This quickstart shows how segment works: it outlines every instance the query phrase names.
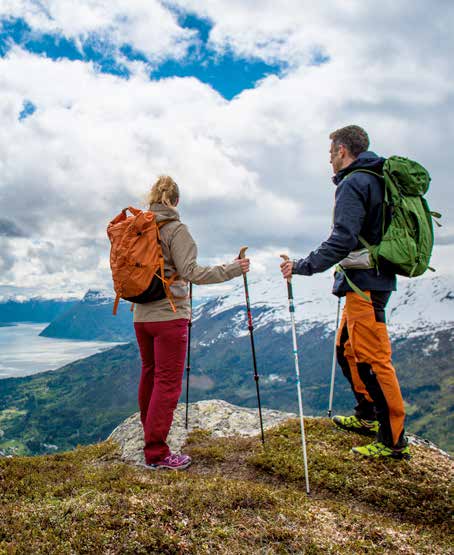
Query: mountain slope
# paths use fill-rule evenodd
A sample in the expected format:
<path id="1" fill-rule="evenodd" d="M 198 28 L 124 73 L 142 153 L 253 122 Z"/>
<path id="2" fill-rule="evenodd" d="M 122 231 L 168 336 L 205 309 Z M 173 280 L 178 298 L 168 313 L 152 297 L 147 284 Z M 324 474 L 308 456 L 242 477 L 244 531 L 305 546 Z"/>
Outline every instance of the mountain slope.
<path id="1" fill-rule="evenodd" d="M 22 452 L 40 453 L 49 449 L 45 445 L 55 445 L 60 449 L 105 438 L 122 419 L 136 410 L 136 399 L 140 365 L 136 343 L 98 354 L 53 372 L 16 380 L 0 380 L 0 428 L 6 433 L 0 443 L 0 449 L 17 447 Z M 454 367 L 454 326 L 452 322 L 452 292 L 449 280 L 436 279 L 409 281 L 390 306 L 390 326 L 394 347 L 394 359 L 407 407 L 407 426 L 410 431 L 421 434 L 448 450 L 454 450 L 454 439 L 451 433 L 454 409 L 453 373 Z M 243 291 L 239 286 L 230 295 L 208 301 L 194 311 L 190 400 L 221 398 L 238 405 L 254 407 L 257 403 L 245 309 L 242 300 Z M 297 402 L 290 327 L 285 299 L 271 302 L 282 285 L 280 281 L 263 285 L 261 294 L 257 284 L 251 283 L 251 293 L 261 399 L 265 407 L 297 412 Z M 306 302 L 299 301 L 297 308 L 299 350 L 305 414 L 327 414 L 336 301 L 318 293 L 305 291 Z M 338 369 L 333 410 L 346 415 L 353 409 L 353 398 L 346 381 Z M 126 314 L 130 325 L 131 314 Z"/>
<path id="2" fill-rule="evenodd" d="M 83 359 L 58 370 L 24 378 L 0 380 L 0 427 L 5 435 L 0 441 L 0 448 L 17 447 L 23 453 L 38 453 L 48 451 L 47 445 L 55 445 L 61 450 L 103 439 L 127 416 L 137 410 L 137 389 L 140 370 L 140 362 L 136 345 L 132 343 Z M 454 449 L 453 438 L 449 434 L 453 411 L 452 379 L 454 355 L 453 331 L 441 331 L 434 333 L 434 342 L 444 348 L 420 357 L 422 336 L 395 342 L 395 359 L 407 405 L 409 431 L 416 432 L 450 450 Z M 254 407 L 257 403 L 250 353 L 249 337 L 221 341 L 194 349 L 190 382 L 190 401 L 221 398 L 238 405 Z M 261 373 L 260 389 L 263 406 L 297 412 L 297 403 L 290 333 L 277 334 L 267 327 L 257 329 L 256 338 L 259 368 Z M 302 352 L 301 362 L 304 410 L 306 414 L 326 414 L 328 399 L 331 350 L 331 337 L 324 335 L 324 328 L 313 328 L 300 336 L 300 343 L 308 345 Z M 348 414 L 353 405 L 353 398 L 345 380 L 339 376 L 337 380 L 334 404 L 335 411 Z M 218 327 L 224 329 L 230 320 L 222 321 L 231 315 L 229 311 L 210 319 L 211 331 L 215 334 Z"/>
<path id="3" fill-rule="evenodd" d="M 131 323 L 132 317 L 130 310 L 130 303 L 120 303 L 116 316 L 112 315 L 114 300 L 110 294 L 101 291 L 89 290 L 81 301 L 71 307 L 57 317 L 41 332 L 40 336 L 69 339 L 113 341 L 124 341 L 131 340 L 135 334 Z"/>
<path id="4" fill-rule="evenodd" d="M 32 454 L 72 448 L 79 444 L 91 443 L 105 439 L 116 425 L 134 411 L 136 406 L 136 394 L 140 367 L 138 353 L 134 345 L 122 345 L 110 350 L 88 357 L 57 370 L 20 378 L 9 378 L 0 380 L 0 428 L 5 434 L 0 439 L 0 450 L 21 454 Z"/>
<path id="5" fill-rule="evenodd" d="M 49 322 L 56 318 L 61 314 L 79 302 L 75 299 L 62 300 L 64 299 L 50 299 L 32 298 L 22 300 L 12 299 L 8 299 L 0 301 L 0 323 L 21 322 L 32 322 L 39 323 L 44 322 Z"/>

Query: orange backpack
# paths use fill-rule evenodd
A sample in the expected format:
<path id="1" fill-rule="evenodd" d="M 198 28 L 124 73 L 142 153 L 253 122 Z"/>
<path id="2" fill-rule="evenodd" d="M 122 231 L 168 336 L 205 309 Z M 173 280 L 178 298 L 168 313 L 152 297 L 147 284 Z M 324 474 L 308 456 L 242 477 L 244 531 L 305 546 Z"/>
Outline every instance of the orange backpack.
<path id="1" fill-rule="evenodd" d="M 174 313 L 176 310 L 173 296 L 170 290 L 170 286 L 177 276 L 177 272 L 166 279 L 164 275 L 164 259 L 161 246 L 160 228 L 169 221 L 157 222 L 154 212 L 147 212 L 131 207 L 127 207 L 108 224 L 107 233 L 111 243 L 110 262 L 114 287 L 116 295 L 113 311 L 114 316 L 116 314 L 119 301 L 122 298 L 133 303 L 145 303 L 162 299 L 167 297 Z M 129 211 L 133 215 L 128 217 L 125 212 Z"/>

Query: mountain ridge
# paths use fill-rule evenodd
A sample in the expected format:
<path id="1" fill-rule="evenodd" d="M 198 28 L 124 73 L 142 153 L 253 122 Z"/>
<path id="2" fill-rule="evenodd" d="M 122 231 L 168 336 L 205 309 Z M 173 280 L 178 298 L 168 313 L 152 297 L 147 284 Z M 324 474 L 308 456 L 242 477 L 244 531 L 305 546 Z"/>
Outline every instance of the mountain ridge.
<path id="1" fill-rule="evenodd" d="M 387 309 L 387 315 L 389 334 L 393 337 L 423 334 L 430 328 L 437 331 L 451 327 L 454 322 L 454 276 L 448 275 L 401 280 L 398 290 L 392 294 Z M 120 302 L 118 315 L 114 317 L 108 307 L 113 307 L 114 297 L 110 291 L 90 289 L 74 308 L 63 313 L 42 332 L 43 336 L 52 337 L 86 339 L 126 340 L 134 337 L 129 309 L 130 303 Z M 295 276 L 293 280 L 295 303 L 295 314 L 299 330 L 303 331 L 314 324 L 323 324 L 330 330 L 334 329 L 338 299 L 331 294 L 331 277 L 325 273 L 314 279 Z M 271 319 L 275 321 L 274 331 L 286 331 L 290 328 L 285 283 L 281 276 L 269 276 L 267 280 L 256 276 L 249 280 L 249 288 L 252 310 L 260 313 L 253 326 L 257 329 L 268 324 Z M 206 310 L 206 305 L 210 305 L 210 315 L 214 316 L 234 308 L 245 307 L 243 284 L 236 282 L 227 294 L 197 300 L 197 288 L 194 288 L 195 303 L 193 320 L 196 325 L 201 313 Z M 248 330 L 244 326 L 244 319 L 239 317 L 234 323 L 233 332 L 237 338 L 247 334 Z M 87 330 L 83 321 L 85 311 L 87 311 L 87 319 L 98 318 L 96 330 Z M 96 316 L 96 309 L 100 314 Z"/>
<path id="2" fill-rule="evenodd" d="M 78 303 L 79 299 L 72 298 L 68 299 L 48 299 L 39 297 L 25 298 L 8 298 L 0 301 L 0 323 L 14 323 L 21 322 L 48 323 L 56 318 Z"/>

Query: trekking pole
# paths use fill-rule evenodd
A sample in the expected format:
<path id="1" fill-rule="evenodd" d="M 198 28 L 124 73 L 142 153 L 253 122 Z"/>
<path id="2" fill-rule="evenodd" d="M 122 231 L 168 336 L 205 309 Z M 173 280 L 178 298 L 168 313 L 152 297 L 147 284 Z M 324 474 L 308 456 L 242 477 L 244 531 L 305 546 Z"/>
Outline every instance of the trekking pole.
<path id="1" fill-rule="evenodd" d="M 329 401 L 329 406 L 327 414 L 330 419 L 332 412 L 333 399 L 334 391 L 335 375 L 337 362 L 336 351 L 336 345 L 337 333 L 339 325 L 340 311 L 341 303 L 341 299 L 339 296 L 338 300 L 337 311 L 336 324 L 334 338 L 333 355 L 332 364 L 331 379 Z"/>
<path id="2" fill-rule="evenodd" d="M 188 414 L 189 392 L 189 381 L 191 366 L 190 367 L 191 344 L 191 339 L 192 317 L 192 281 L 189 284 L 190 308 L 190 318 L 188 324 L 188 348 L 187 355 L 186 378 L 186 400 L 185 423 L 185 428 L 188 429 Z"/>
<path id="3" fill-rule="evenodd" d="M 248 327 L 250 334 L 254 375 L 256 386 L 258 405 L 260 423 L 262 444 L 265 444 L 261 404 L 259 388 L 259 376 L 257 370 L 256 356 L 253 332 L 253 326 L 250 305 L 248 285 L 247 278 L 245 273 L 243 273 L 244 286 L 246 302 L 248 322 Z M 245 257 L 245 252 L 248 247 L 243 247 L 240 249 L 239 258 L 241 259 Z"/>
<path id="4" fill-rule="evenodd" d="M 305 473 L 306 491 L 309 496 L 310 493 L 308 470 L 306 444 L 302 399 L 300 375 L 299 369 L 298 352 L 295 318 L 294 314 L 295 310 L 294 305 L 293 290 L 290 276 L 287 280 L 287 285 L 289 308 L 292 326 L 293 350 L 295 366 L 297 390 L 299 407 L 301 435 L 303 456 Z M 290 258 L 286 255 L 281 254 L 280 256 L 286 261 Z"/>

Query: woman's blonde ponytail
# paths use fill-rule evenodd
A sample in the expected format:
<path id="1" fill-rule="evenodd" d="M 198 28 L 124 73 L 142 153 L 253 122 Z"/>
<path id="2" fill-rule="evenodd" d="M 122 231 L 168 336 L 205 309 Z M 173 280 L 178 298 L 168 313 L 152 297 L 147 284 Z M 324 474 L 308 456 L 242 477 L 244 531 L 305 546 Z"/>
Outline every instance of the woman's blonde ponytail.
<path id="1" fill-rule="evenodd" d="M 169 207 L 175 207 L 179 199 L 179 190 L 178 186 L 170 176 L 161 175 L 157 180 L 152 187 L 148 197 L 148 202 L 150 206 L 157 203 L 165 205 Z"/>

